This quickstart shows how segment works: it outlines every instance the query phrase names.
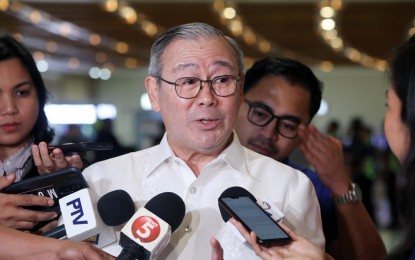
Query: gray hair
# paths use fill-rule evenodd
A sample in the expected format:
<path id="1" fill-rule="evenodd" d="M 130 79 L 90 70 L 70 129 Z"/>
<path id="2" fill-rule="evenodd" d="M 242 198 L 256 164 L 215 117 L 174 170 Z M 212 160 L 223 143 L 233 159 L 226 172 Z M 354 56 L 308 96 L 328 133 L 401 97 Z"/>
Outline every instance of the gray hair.
<path id="1" fill-rule="evenodd" d="M 187 24 L 180 25 L 171 28 L 159 36 L 152 45 L 151 52 L 148 74 L 152 76 L 157 77 L 161 75 L 162 67 L 161 57 L 168 45 L 177 39 L 193 39 L 193 40 L 201 38 L 211 39 L 216 38 L 222 38 L 226 40 L 231 46 L 235 51 L 238 56 L 238 63 L 240 72 L 244 71 L 244 66 L 243 53 L 238 43 L 233 39 L 227 36 L 221 31 L 207 24 L 203 23 L 189 23 Z"/>

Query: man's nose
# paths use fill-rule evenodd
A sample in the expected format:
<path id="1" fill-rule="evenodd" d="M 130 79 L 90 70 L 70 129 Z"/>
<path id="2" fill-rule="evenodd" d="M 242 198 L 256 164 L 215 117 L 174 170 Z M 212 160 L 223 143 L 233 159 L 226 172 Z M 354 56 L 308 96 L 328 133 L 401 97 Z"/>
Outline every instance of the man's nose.
<path id="1" fill-rule="evenodd" d="M 266 125 L 262 127 L 261 131 L 264 136 L 270 139 L 276 140 L 279 136 L 279 133 L 277 127 L 278 127 L 277 123 L 278 123 L 276 118 L 272 118 L 274 119 L 269 123 Z"/>
<path id="2" fill-rule="evenodd" d="M 199 104 L 209 105 L 209 106 L 214 104 L 217 102 L 217 98 L 211 86 L 211 82 L 207 81 L 201 81 L 201 89 L 199 93 L 196 98 L 198 99 Z"/>

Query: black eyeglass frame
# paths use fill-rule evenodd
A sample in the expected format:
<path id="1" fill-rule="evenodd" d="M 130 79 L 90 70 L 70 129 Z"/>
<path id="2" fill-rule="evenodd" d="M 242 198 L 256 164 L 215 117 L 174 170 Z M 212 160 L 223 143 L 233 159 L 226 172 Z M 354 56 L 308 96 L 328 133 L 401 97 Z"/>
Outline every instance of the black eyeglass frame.
<path id="1" fill-rule="evenodd" d="M 249 101 L 245 98 L 244 101 L 249 107 L 247 118 L 249 122 L 257 126 L 263 127 L 267 125 L 273 121 L 275 118 L 277 122 L 276 129 L 277 133 L 284 137 L 289 139 L 293 139 L 297 137 L 298 135 L 298 127 L 301 123 L 300 119 L 294 117 L 280 116 L 275 115 L 268 106 L 262 105 L 262 104 Z M 250 118 L 251 112 L 253 108 L 259 108 L 269 113 L 270 117 L 265 123 L 259 124 L 255 122 Z M 297 124 L 297 130 L 295 135 L 293 136 L 288 136 L 282 133 L 281 133 L 280 129 L 281 125 L 281 122 L 284 122 L 284 120 L 287 120 L 296 124 Z"/>
<path id="2" fill-rule="evenodd" d="M 159 79 L 162 81 L 171 85 L 174 85 L 176 94 L 181 98 L 186 99 L 191 99 L 197 97 L 198 95 L 201 91 L 205 82 L 209 83 L 208 86 L 214 93 L 216 95 L 220 97 L 227 97 L 233 95 L 236 91 L 238 82 L 242 79 L 238 76 L 230 75 L 221 75 L 213 78 L 209 80 L 203 80 L 196 77 L 183 77 L 178 79 L 174 82 L 173 82 L 166 80 L 159 76 L 155 76 L 155 78 Z M 184 80 L 182 79 L 191 79 L 198 80 L 200 85 L 199 91 L 192 97 L 182 97 L 182 96 L 178 94 L 177 87 L 178 87 L 176 83 L 180 80 Z M 217 94 L 214 87 L 213 86 L 213 81 L 223 77 L 231 77 L 234 81 L 235 79 L 235 88 L 233 92 L 227 95 L 221 95 Z"/>

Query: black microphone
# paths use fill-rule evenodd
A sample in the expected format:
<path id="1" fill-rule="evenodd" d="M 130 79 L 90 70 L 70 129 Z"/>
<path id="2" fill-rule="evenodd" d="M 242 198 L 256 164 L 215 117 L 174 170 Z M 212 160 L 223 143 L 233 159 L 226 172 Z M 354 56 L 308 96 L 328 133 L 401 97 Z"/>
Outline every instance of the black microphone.
<path id="1" fill-rule="evenodd" d="M 126 191 L 122 190 L 115 190 L 106 194 L 99 199 L 97 203 L 97 209 L 100 217 L 102 221 L 105 225 L 110 226 L 117 226 L 123 224 L 129 220 L 133 216 L 135 212 L 135 206 L 133 201 L 130 195 Z M 59 239 L 66 236 L 66 230 L 64 224 L 53 229 L 43 233 L 42 236 L 55 238 Z M 71 222 L 69 226 L 72 227 L 72 223 Z"/>
<path id="2" fill-rule="evenodd" d="M 139 209 L 127 223 L 121 231 L 120 238 L 120 244 L 123 248 L 122 253 L 116 258 L 121 260 L 148 259 L 153 259 L 158 256 L 170 241 L 171 233 L 177 229 L 183 220 L 185 213 L 185 205 L 182 199 L 174 193 L 170 192 L 164 192 L 156 196 L 146 203 L 144 208 Z"/>
<path id="3" fill-rule="evenodd" d="M 135 211 L 135 205 L 130 195 L 126 191 L 122 190 L 115 190 L 106 194 L 99 199 L 97 204 L 97 208 L 100 216 L 104 223 L 108 226 L 117 226 L 125 223 L 134 215 Z"/>

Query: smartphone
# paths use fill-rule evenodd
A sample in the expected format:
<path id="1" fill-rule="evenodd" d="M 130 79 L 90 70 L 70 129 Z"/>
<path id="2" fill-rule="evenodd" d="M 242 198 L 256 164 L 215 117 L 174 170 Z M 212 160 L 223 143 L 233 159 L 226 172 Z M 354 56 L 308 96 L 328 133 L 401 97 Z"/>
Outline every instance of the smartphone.
<path id="1" fill-rule="evenodd" d="M 53 211 L 60 212 L 59 203 L 59 199 L 64 197 L 88 186 L 80 170 L 74 167 L 68 167 L 53 173 L 22 180 L 7 187 L 0 191 L 1 193 L 16 194 L 29 194 L 41 196 L 48 196 L 54 199 L 55 203 L 50 207 L 36 206 L 26 207 L 29 209 L 40 211 Z"/>
<path id="2" fill-rule="evenodd" d="M 278 223 L 273 220 L 257 203 L 247 196 L 240 196 L 236 197 L 219 197 L 219 205 L 233 217 L 239 221 L 249 232 L 254 231 L 256 234 L 258 243 L 264 246 L 282 245 L 287 244 L 292 240 L 288 233 L 283 230 Z"/>
<path id="3" fill-rule="evenodd" d="M 111 150 L 113 149 L 113 145 L 112 143 L 104 142 L 82 142 L 78 143 L 73 143 L 57 145 L 52 145 L 48 146 L 48 151 L 52 153 L 53 149 L 57 148 L 61 149 L 66 156 L 76 154 L 83 154 L 88 151 L 102 151 Z"/>

